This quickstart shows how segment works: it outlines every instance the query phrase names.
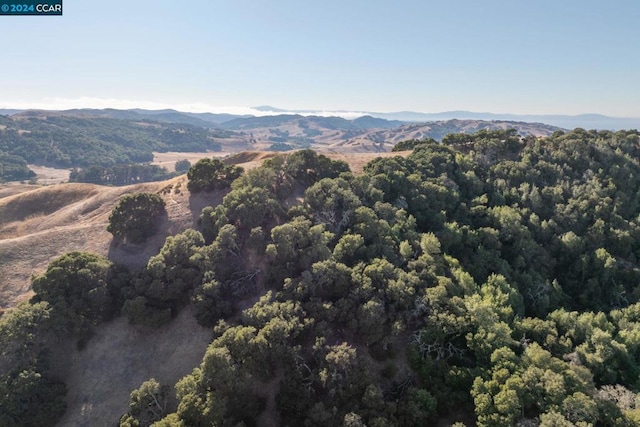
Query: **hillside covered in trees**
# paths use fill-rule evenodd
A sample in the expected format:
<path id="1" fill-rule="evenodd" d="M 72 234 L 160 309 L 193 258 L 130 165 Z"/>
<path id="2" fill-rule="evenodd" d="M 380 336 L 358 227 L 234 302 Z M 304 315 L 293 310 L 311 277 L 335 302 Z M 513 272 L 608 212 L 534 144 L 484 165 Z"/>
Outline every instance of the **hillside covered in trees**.
<path id="1" fill-rule="evenodd" d="M 513 130 L 483 130 L 474 134 L 449 134 L 441 141 L 413 141 L 404 144 L 411 155 L 374 159 L 356 176 L 346 164 L 306 150 L 268 159 L 261 167 L 244 172 L 211 159 L 200 161 L 189 169 L 189 191 L 224 196 L 221 203 L 202 209 L 198 228 L 168 237 L 163 247 L 140 271 L 130 271 L 101 256 L 76 252 L 59 257 L 32 284 L 35 295 L 31 301 L 3 314 L 0 326 L 0 425 L 52 425 L 64 414 L 66 384 L 49 371 L 49 349 L 61 338 L 74 337 L 80 349 L 91 345 L 92 331 L 115 317 L 124 316 L 141 329 L 170 324 L 187 305 L 200 323 L 215 333 L 198 367 L 175 384 L 161 384 L 151 377 L 130 394 L 130 406 L 109 420 L 122 426 L 221 426 L 250 425 L 323 426 L 407 426 L 457 422 L 461 425 L 640 426 L 640 134 L 636 131 L 607 132 L 578 129 L 544 138 L 521 137 Z M 143 209 L 153 196 L 140 196 L 141 205 L 122 203 L 111 220 Z"/>
<path id="2" fill-rule="evenodd" d="M 335 117 L 288 115 L 237 118 L 220 123 L 226 116 L 222 115 L 213 123 L 184 113 L 166 111 L 155 114 L 140 114 L 134 111 L 108 109 L 104 110 L 24 111 L 8 116 L 0 116 L 0 182 L 28 180 L 36 175 L 28 169 L 27 164 L 65 168 L 74 168 L 75 181 L 112 185 L 121 185 L 167 179 L 166 173 L 154 169 L 147 164 L 154 159 L 154 152 L 201 152 L 222 151 L 235 152 L 247 149 L 274 151 L 285 151 L 304 148 L 320 149 L 335 152 L 377 152 L 390 150 L 394 143 L 405 139 L 430 137 L 440 140 L 446 134 L 452 132 L 473 133 L 481 129 L 502 129 L 513 126 L 523 135 L 547 136 L 559 128 L 539 123 L 467 120 L 455 120 L 407 125 L 402 122 L 366 117 L 351 120 Z"/>
<path id="3" fill-rule="evenodd" d="M 213 130 L 193 125 L 147 121 L 139 121 L 105 118 L 91 118 L 67 116 L 50 112 L 27 112 L 10 117 L 0 116 L 0 165 L 5 164 L 14 168 L 30 163 L 68 168 L 75 167 L 100 166 L 104 167 L 124 164 L 149 162 L 153 160 L 153 151 L 219 151 L 221 147 L 219 140 L 231 136 L 232 132 L 220 130 Z M 9 179 L 23 178 L 23 175 L 8 174 L 0 168 L 0 178 Z"/>

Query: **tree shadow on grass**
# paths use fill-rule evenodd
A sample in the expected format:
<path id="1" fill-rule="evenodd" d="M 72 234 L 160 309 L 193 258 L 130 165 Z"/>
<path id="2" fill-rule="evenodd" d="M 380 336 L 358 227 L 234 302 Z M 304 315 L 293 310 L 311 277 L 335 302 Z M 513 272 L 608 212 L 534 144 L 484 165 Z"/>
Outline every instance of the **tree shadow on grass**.
<path id="1" fill-rule="evenodd" d="M 217 205 L 221 204 L 224 197 L 231 189 L 227 189 L 225 190 L 217 190 L 210 192 L 205 192 L 191 193 L 189 197 L 189 208 L 192 214 L 194 224 L 198 224 L 199 219 L 201 212 L 205 207 L 210 206 L 215 208 Z"/>
<path id="2" fill-rule="evenodd" d="M 140 243 L 137 244 L 124 242 L 118 239 L 112 239 L 109 248 L 107 258 L 113 262 L 123 265 L 132 270 L 144 267 L 152 256 L 157 255 L 164 244 L 167 237 L 176 234 L 172 223 L 165 212 L 164 214 L 157 219 L 157 232 Z"/>

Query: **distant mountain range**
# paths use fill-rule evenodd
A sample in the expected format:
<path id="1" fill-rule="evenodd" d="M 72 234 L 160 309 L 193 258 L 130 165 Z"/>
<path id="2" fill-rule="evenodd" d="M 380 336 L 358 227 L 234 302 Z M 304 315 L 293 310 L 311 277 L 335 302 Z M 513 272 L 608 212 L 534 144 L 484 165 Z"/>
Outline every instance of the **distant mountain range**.
<path id="1" fill-rule="evenodd" d="M 294 116 L 307 117 L 317 117 L 317 120 L 333 119 L 334 125 L 341 129 L 355 129 L 372 128 L 389 129 L 403 124 L 452 120 L 515 121 L 515 122 L 542 123 L 568 129 L 579 127 L 587 129 L 607 129 L 612 130 L 640 128 L 640 118 L 626 118 L 612 117 L 598 114 L 566 115 L 527 115 L 484 113 L 465 111 L 453 111 L 434 113 L 426 113 L 406 111 L 386 113 L 372 112 L 359 112 L 343 110 L 329 112 L 317 110 L 287 110 L 270 106 L 258 106 L 251 108 L 258 113 L 254 115 L 245 115 L 183 112 L 171 109 L 157 110 L 133 109 L 129 110 L 107 109 L 81 109 L 58 111 L 59 114 L 86 118 L 97 117 L 131 120 L 150 120 L 169 123 L 184 123 L 202 127 L 236 130 L 245 129 L 255 126 L 263 127 L 267 123 L 289 120 Z M 0 115 L 12 115 L 24 112 L 24 110 L 10 109 L 0 110 Z"/>
<path id="2" fill-rule="evenodd" d="M 54 111 L 40 110 L 32 110 L 39 112 L 52 113 L 57 115 L 70 116 L 82 118 L 107 118 L 125 120 L 151 120 L 166 123 L 183 123 L 206 128 L 217 127 L 216 125 L 235 119 L 253 117 L 228 114 L 194 113 L 182 112 L 170 109 L 160 110 L 155 110 L 133 109 L 129 110 L 109 109 L 73 109 L 69 110 Z M 9 115 L 22 114 L 30 110 L 0 110 L 0 115 Z"/>
<path id="3" fill-rule="evenodd" d="M 388 113 L 372 112 L 364 112 L 360 114 L 382 119 L 409 122 L 430 122 L 457 119 L 461 120 L 510 121 L 547 124 L 567 129 L 573 129 L 579 127 L 587 129 L 606 129 L 610 130 L 629 129 L 640 129 L 640 118 L 626 118 L 614 117 L 598 114 L 564 115 L 527 115 L 484 113 L 465 111 L 452 111 L 433 113 L 427 113 L 406 111 Z M 259 106 L 252 109 L 265 113 L 281 114 L 324 115 L 324 111 L 312 110 L 286 110 L 270 106 Z M 352 116 L 358 112 L 341 110 L 335 111 L 336 115 Z"/>
<path id="4" fill-rule="evenodd" d="M 535 123 L 543 123 L 567 129 L 581 128 L 607 130 L 636 129 L 640 129 L 640 118 L 623 118 L 613 117 L 597 114 L 585 114 L 573 116 L 569 115 L 521 115 L 507 114 L 479 113 L 463 111 L 450 111 L 452 112 L 432 113 L 432 114 L 408 112 L 390 113 L 372 113 L 372 116 L 396 120 L 415 121 L 434 121 L 455 119 L 466 120 L 489 120 L 512 121 Z"/>
<path id="5" fill-rule="evenodd" d="M 481 129 L 501 129 L 514 128 L 520 135 L 548 136 L 561 128 L 547 124 L 492 120 L 443 120 L 428 122 L 408 122 L 378 118 L 367 115 L 350 120 L 341 117 L 294 114 L 287 114 L 241 117 L 231 115 L 193 114 L 170 110 L 155 111 L 107 109 L 103 110 L 82 109 L 61 111 L 28 110 L 0 116 L 0 152 L 18 156 L 14 160 L 28 163 L 69 167 L 74 166 L 107 165 L 131 162 L 149 162 L 153 157 L 153 152 L 198 152 L 213 151 L 236 152 L 247 150 L 268 151 L 283 151 L 306 148 L 335 153 L 376 152 L 390 151 L 396 143 L 404 140 L 432 138 L 440 140 L 448 133 L 474 133 Z"/>

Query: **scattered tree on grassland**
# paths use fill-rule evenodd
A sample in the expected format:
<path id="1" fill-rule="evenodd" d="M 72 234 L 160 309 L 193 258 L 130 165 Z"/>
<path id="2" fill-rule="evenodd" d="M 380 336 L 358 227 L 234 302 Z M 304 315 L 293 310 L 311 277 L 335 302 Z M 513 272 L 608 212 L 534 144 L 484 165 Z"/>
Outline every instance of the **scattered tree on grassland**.
<path id="1" fill-rule="evenodd" d="M 152 236 L 157 232 L 159 220 L 166 214 L 165 206 L 165 202 L 159 195 L 150 193 L 137 193 L 127 195 L 121 198 L 111 213 L 107 230 L 117 239 L 126 243 L 138 244 L 144 242 L 148 237 Z"/>
<path id="2" fill-rule="evenodd" d="M 190 169 L 191 165 L 190 161 L 186 159 L 181 159 L 183 160 L 178 160 L 175 164 L 175 170 L 178 172 L 186 172 Z"/>

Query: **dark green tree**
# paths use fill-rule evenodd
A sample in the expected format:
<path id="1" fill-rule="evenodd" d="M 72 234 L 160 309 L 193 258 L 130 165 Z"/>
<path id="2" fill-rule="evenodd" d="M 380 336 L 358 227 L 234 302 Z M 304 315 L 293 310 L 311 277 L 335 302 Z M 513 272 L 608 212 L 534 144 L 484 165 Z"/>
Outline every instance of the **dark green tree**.
<path id="1" fill-rule="evenodd" d="M 52 318 L 52 308 L 46 301 L 33 304 L 25 303 L 6 312 L 0 320 L 0 409 L 0 426 L 53 426 L 64 413 L 66 407 L 64 399 L 67 390 L 65 384 L 50 375 L 48 364 L 48 348 L 61 336 Z"/>
<path id="2" fill-rule="evenodd" d="M 190 161 L 186 159 L 182 159 L 184 160 L 180 160 L 175 163 L 175 170 L 182 173 L 186 172 L 190 169 L 191 165 Z"/>
<path id="3" fill-rule="evenodd" d="M 2 407 L 0 414 L 0 424 L 6 426 L 27 427 L 44 426 L 42 427 L 55 426 L 67 408 L 63 398 L 66 394 L 66 386 L 62 382 L 43 375 L 33 367 L 25 367 L 25 369 L 6 375 L 0 375 L 0 403 Z"/>
<path id="4" fill-rule="evenodd" d="M 49 264 L 45 273 L 33 279 L 32 284 L 35 296 L 30 300 L 34 303 L 45 301 L 51 305 L 56 324 L 60 327 L 79 333 L 86 332 L 99 323 L 110 319 L 117 313 L 119 298 L 119 288 L 123 285 L 119 282 L 120 278 L 120 269 L 108 260 L 98 255 L 80 252 L 73 252 L 60 257 Z"/>
<path id="5" fill-rule="evenodd" d="M 137 193 L 127 195 L 122 197 L 111 213 L 107 230 L 117 239 L 126 243 L 140 244 L 157 232 L 159 220 L 166 215 L 165 202 L 159 195 L 150 193 Z"/>
<path id="6" fill-rule="evenodd" d="M 422 140 L 416 139 L 405 140 L 397 143 L 393 148 L 391 152 L 397 152 L 402 151 L 413 150 L 417 146 L 423 144 L 439 144 L 436 140 L 432 138 L 427 138 Z"/>
<path id="7" fill-rule="evenodd" d="M 169 395 L 169 387 L 160 385 L 153 377 L 150 380 L 143 382 L 139 388 L 131 392 L 129 407 L 129 411 L 120 418 L 120 427 L 148 427 L 161 419 L 166 415 Z"/>
<path id="8" fill-rule="evenodd" d="M 188 188 L 191 192 L 210 191 L 229 187 L 231 183 L 242 174 L 243 169 L 233 165 L 226 165 L 220 160 L 216 158 L 205 158 L 200 160 L 190 167 L 187 174 L 188 180 Z"/>
<path id="9" fill-rule="evenodd" d="M 123 314 L 127 315 L 133 323 L 140 323 L 156 327 L 169 320 L 171 315 L 176 314 L 179 308 L 188 302 L 192 290 L 201 283 L 205 271 L 207 267 L 207 258 L 204 239 L 200 233 L 187 228 L 183 233 L 168 237 L 159 254 L 151 258 L 134 283 L 133 287 L 126 290 L 128 298 L 123 307 Z"/>

